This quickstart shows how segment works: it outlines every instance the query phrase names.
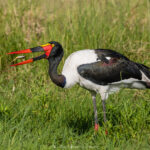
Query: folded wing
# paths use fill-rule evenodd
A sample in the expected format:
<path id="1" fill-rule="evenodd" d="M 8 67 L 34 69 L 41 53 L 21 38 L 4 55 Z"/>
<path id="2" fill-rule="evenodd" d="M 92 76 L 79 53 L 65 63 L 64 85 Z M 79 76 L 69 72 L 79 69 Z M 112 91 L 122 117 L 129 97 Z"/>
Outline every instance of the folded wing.
<path id="1" fill-rule="evenodd" d="M 141 80 L 142 76 L 140 71 L 137 65 L 133 62 L 127 59 L 125 59 L 121 57 L 111 57 L 108 61 L 108 62 L 102 60 L 92 63 L 80 65 L 77 69 L 78 69 L 78 73 L 84 78 L 93 82 L 100 85 L 106 85 L 110 83 L 116 82 L 127 79 L 131 78 L 135 78 L 136 79 Z"/>

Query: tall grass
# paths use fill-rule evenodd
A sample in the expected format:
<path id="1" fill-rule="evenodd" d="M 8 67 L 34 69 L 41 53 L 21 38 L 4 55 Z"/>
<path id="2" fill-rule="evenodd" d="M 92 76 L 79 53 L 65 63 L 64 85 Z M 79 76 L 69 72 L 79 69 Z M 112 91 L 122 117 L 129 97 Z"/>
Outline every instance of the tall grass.
<path id="1" fill-rule="evenodd" d="M 63 63 L 68 55 L 77 50 L 89 48 L 106 48 L 113 49 L 127 56 L 134 61 L 150 66 L 150 1 L 146 0 L 136 0 L 132 1 L 128 0 L 102 0 L 81 0 L 37 0 L 26 0 L 22 1 L 16 0 L 0 0 L 0 145 L 0 149 L 68 149 L 72 148 L 77 149 L 146 149 L 150 149 L 150 110 L 149 91 L 129 90 L 123 90 L 116 94 L 111 95 L 107 103 L 107 110 L 108 122 L 107 129 L 109 133 L 106 137 L 104 133 L 105 127 L 103 123 L 103 117 L 100 96 L 97 96 L 99 122 L 101 127 L 99 132 L 95 134 L 93 128 L 94 124 L 93 113 L 93 108 L 90 94 L 81 88 L 76 86 L 68 90 L 61 89 L 55 86 L 50 80 L 47 71 L 48 65 L 45 59 L 33 64 L 12 68 L 8 66 L 15 57 L 6 55 L 7 52 L 28 48 L 44 44 L 52 40 L 58 41 L 63 45 L 64 49 L 65 55 L 59 69 L 61 71 Z M 27 57 L 32 57 L 32 55 L 27 55 Z"/>

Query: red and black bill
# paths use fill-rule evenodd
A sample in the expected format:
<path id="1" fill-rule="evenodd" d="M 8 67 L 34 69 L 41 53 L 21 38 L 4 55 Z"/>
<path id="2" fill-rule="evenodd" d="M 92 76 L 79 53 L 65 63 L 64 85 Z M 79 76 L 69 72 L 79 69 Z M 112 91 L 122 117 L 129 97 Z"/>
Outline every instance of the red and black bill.
<path id="1" fill-rule="evenodd" d="M 37 57 L 32 58 L 16 64 L 10 65 L 12 66 L 16 66 L 25 64 L 30 63 L 34 61 L 36 61 L 44 58 L 48 58 L 50 54 L 52 49 L 54 46 L 54 44 L 47 43 L 47 44 L 32 48 L 18 51 L 14 52 L 7 53 L 10 54 L 21 54 L 25 53 L 40 52 L 44 52 L 46 53 Z"/>

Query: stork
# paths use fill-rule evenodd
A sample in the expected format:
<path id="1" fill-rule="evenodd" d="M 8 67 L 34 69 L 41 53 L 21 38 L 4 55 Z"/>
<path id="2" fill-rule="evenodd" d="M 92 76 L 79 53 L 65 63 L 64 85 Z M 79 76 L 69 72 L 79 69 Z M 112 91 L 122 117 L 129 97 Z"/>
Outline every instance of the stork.
<path id="1" fill-rule="evenodd" d="M 58 66 L 64 54 L 62 45 L 58 42 L 52 41 L 47 44 L 32 48 L 14 52 L 7 53 L 10 54 L 18 54 L 35 52 L 39 52 L 43 51 L 45 53 L 39 56 L 10 66 L 14 66 L 21 65 L 35 61 L 45 58 L 49 61 L 49 75 L 52 81 L 58 86 L 62 88 L 69 88 L 76 84 L 78 84 L 82 87 L 86 89 L 91 92 L 94 108 L 95 130 L 97 131 L 99 127 L 98 122 L 98 117 L 96 105 L 96 93 L 100 94 L 102 101 L 104 120 L 104 124 L 107 121 L 106 114 L 105 100 L 107 99 L 109 95 L 115 92 L 120 90 L 121 88 L 142 89 L 150 88 L 150 74 L 149 67 L 139 63 L 134 62 L 130 60 L 126 57 L 119 53 L 112 50 L 106 49 L 89 49 L 77 51 L 71 54 L 66 60 L 61 74 L 58 74 L 57 71 Z"/>

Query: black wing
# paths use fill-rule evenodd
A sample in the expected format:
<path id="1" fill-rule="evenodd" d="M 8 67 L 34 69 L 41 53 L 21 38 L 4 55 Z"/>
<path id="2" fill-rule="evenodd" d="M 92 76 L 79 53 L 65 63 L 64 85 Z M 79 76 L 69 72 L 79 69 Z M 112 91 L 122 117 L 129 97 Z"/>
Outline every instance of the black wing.
<path id="1" fill-rule="evenodd" d="M 105 60 L 106 57 L 117 58 L 125 59 L 126 60 L 130 60 L 128 58 L 121 54 L 113 50 L 107 49 L 96 49 L 95 52 L 97 56 L 101 61 Z"/>
<path id="2" fill-rule="evenodd" d="M 125 79 L 133 78 L 141 80 L 142 76 L 140 71 L 137 65 L 124 56 L 116 52 L 112 51 L 114 53 L 111 53 L 111 50 L 107 50 L 105 54 L 104 52 L 98 55 L 101 60 L 94 63 L 86 64 L 81 65 L 77 68 L 79 73 L 82 77 L 95 83 L 101 85 L 105 85 Z M 107 57 L 111 57 L 111 59 L 106 61 L 105 62 L 104 56 L 105 58 Z M 103 59 L 100 58 L 102 58 L 103 56 Z"/>

